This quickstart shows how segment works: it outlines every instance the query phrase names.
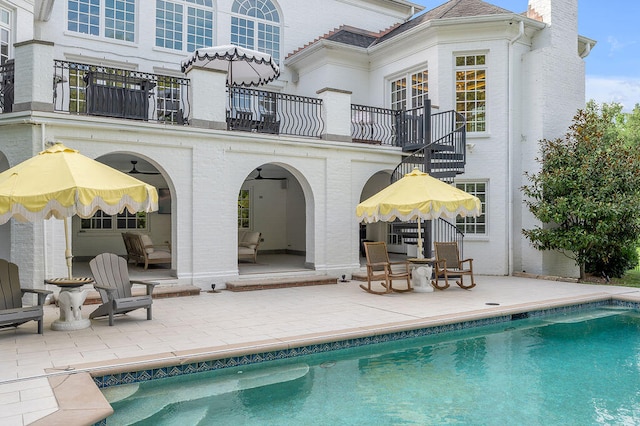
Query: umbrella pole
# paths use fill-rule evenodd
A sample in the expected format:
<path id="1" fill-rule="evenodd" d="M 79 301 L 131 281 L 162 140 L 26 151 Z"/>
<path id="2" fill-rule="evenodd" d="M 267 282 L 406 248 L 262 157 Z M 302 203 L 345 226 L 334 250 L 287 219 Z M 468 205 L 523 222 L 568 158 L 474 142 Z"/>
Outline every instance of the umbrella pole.
<path id="1" fill-rule="evenodd" d="M 72 280 L 72 255 L 68 229 L 68 218 L 64 216 L 64 223 L 65 243 L 66 247 L 65 248 L 65 257 L 67 265 L 68 273 L 68 278 Z"/>
<path id="2" fill-rule="evenodd" d="M 421 228 L 421 218 L 418 218 L 418 240 L 417 245 L 418 243 L 417 252 L 417 258 L 419 259 L 423 259 L 424 257 L 423 248 L 423 244 Z"/>

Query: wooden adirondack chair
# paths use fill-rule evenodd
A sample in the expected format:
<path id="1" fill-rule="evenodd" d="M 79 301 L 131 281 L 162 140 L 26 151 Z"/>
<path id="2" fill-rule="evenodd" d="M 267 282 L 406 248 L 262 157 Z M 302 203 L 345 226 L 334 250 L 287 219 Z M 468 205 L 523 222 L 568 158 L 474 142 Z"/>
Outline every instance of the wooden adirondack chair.
<path id="1" fill-rule="evenodd" d="M 90 319 L 105 316 L 109 316 L 109 326 L 113 326 L 113 315 L 122 314 L 144 307 L 147 311 L 147 320 L 152 320 L 152 293 L 155 283 L 137 280 L 130 280 L 127 267 L 127 261 L 123 258 L 111 253 L 102 253 L 90 261 L 90 268 L 95 281 L 93 286 L 100 294 L 103 304 L 90 314 Z M 142 284 L 147 286 L 146 295 L 133 296 L 131 289 L 133 284 Z"/>
<path id="2" fill-rule="evenodd" d="M 38 334 L 43 334 L 43 307 L 46 297 L 53 291 L 45 290 L 20 288 L 18 265 L 0 258 L 0 328 L 11 327 L 15 327 L 32 320 L 38 322 Z M 32 293 L 38 296 L 37 306 L 23 306 L 22 299 L 24 293 Z"/>

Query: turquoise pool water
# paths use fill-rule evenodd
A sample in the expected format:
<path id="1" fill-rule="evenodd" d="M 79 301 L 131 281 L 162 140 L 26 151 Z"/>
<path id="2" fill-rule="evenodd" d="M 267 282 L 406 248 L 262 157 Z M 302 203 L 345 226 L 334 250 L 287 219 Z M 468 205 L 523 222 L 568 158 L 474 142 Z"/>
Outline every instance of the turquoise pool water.
<path id="1" fill-rule="evenodd" d="M 566 315 L 524 319 L 459 331 L 239 367 L 106 388 L 102 390 L 116 412 L 107 419 L 107 424 L 172 425 L 431 425 L 451 424 L 472 425 L 503 425 L 507 424 L 550 425 L 640 424 L 640 312 L 614 307 L 606 307 Z"/>

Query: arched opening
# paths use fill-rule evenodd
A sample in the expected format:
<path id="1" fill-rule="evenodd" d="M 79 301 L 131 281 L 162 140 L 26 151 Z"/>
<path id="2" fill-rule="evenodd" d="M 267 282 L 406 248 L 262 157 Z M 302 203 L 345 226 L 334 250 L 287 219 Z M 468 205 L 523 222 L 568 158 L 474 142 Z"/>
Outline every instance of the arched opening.
<path id="1" fill-rule="evenodd" d="M 158 256 L 152 255 L 157 249 L 170 253 L 174 237 L 172 230 L 175 209 L 172 205 L 174 191 L 168 177 L 154 161 L 137 153 L 120 152 L 107 154 L 97 158 L 96 160 L 133 177 L 156 187 L 159 194 L 159 210 L 148 213 L 130 213 L 126 211 L 114 216 L 107 215 L 100 211 L 91 218 L 83 219 L 75 215 L 72 220 L 72 243 L 74 262 L 84 264 L 100 253 L 110 252 L 128 258 L 130 270 L 146 274 L 144 278 L 171 276 L 175 274 L 171 255 Z M 153 248 L 146 249 L 149 258 L 156 258 L 148 263 L 146 270 L 144 260 L 137 259 L 125 243 L 125 233 L 145 234 L 150 240 L 145 240 L 147 245 L 153 245 Z"/>
<path id="2" fill-rule="evenodd" d="M 307 202 L 302 185 L 295 175 L 296 171 L 285 165 L 268 163 L 257 166 L 247 177 L 240 188 L 238 196 L 238 227 L 239 241 L 238 269 L 240 275 L 257 273 L 298 271 L 308 269 L 307 250 Z M 249 245 L 245 242 L 251 239 L 251 234 L 255 235 L 259 232 L 259 242 L 256 256 L 252 257 L 243 245 Z M 241 238 L 245 237 L 244 244 Z"/>

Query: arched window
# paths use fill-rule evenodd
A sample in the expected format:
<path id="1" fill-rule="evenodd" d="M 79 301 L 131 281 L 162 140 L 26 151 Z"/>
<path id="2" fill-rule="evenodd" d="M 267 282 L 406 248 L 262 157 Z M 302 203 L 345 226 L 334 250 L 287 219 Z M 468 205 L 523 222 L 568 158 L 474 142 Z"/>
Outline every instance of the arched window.
<path id="1" fill-rule="evenodd" d="M 233 5 L 232 9 L 231 24 L 231 43 L 235 45 L 252 49 L 265 53 L 271 54 L 275 61 L 279 63 L 280 43 L 280 18 L 277 10 L 271 0 L 236 0 Z"/>

